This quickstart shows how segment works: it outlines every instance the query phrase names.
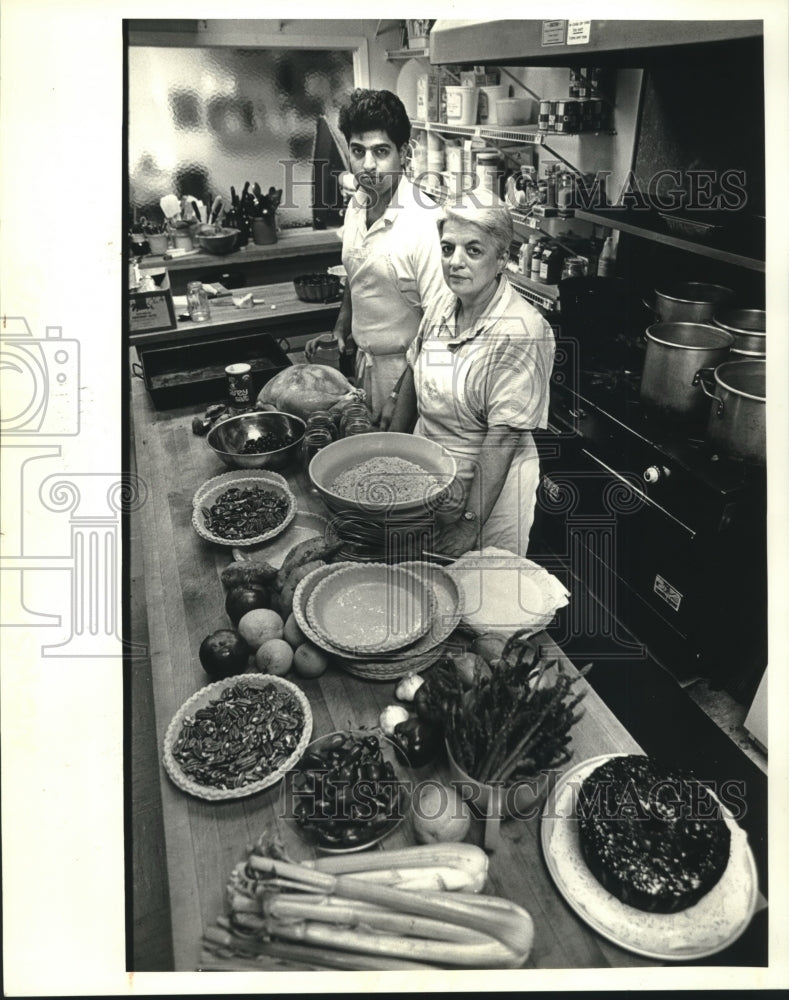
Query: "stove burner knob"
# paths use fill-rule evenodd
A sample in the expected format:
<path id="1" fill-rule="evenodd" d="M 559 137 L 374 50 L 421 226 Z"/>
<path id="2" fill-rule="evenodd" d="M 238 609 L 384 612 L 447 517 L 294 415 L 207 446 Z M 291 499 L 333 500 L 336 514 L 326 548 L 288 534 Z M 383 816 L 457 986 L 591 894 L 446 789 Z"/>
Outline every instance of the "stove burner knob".
<path id="1" fill-rule="evenodd" d="M 644 470 L 643 474 L 643 478 L 647 483 L 652 484 L 656 483 L 662 477 L 662 470 L 658 467 L 654 465 L 651 465 Z"/>

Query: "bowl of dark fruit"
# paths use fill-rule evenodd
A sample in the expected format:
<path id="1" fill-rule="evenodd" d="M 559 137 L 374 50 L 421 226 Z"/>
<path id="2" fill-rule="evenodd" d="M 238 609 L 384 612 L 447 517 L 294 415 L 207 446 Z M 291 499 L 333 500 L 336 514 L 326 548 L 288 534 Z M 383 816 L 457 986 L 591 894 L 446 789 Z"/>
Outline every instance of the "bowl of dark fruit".
<path id="1" fill-rule="evenodd" d="M 257 469 L 281 469 L 296 460 L 306 427 L 305 422 L 298 416 L 277 411 L 251 411 L 222 419 L 209 430 L 206 440 L 209 446 L 226 465 L 232 468 Z"/>
<path id="2" fill-rule="evenodd" d="M 309 845 L 320 853 L 347 853 L 365 850 L 378 844 L 400 826 L 411 808 L 407 783 L 393 743 L 388 737 L 376 730 L 351 730 L 331 733 L 315 740 L 307 746 L 300 761 L 286 773 L 281 792 L 280 816 Z"/>

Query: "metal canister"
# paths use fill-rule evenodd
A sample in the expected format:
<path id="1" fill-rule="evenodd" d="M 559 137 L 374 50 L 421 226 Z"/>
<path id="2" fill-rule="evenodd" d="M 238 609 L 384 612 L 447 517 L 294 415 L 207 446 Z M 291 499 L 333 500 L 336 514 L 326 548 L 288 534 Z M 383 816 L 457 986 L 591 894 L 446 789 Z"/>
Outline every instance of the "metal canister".
<path id="1" fill-rule="evenodd" d="M 238 363 L 226 367 L 225 371 L 227 378 L 228 396 L 231 407 L 238 409 L 244 409 L 252 406 L 252 395 L 253 389 L 252 384 L 251 365 L 247 363 Z"/>

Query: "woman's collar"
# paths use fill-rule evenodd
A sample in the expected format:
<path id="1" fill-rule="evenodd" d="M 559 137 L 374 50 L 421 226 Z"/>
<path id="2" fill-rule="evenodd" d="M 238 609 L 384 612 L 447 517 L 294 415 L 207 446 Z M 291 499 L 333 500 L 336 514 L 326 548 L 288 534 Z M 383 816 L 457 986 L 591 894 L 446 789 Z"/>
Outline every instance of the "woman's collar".
<path id="1" fill-rule="evenodd" d="M 509 298 L 510 286 L 505 276 L 501 273 L 498 278 L 498 286 L 483 315 L 475 320 L 472 326 L 461 335 L 452 337 L 449 342 L 449 346 L 457 346 L 475 338 L 485 331 L 490 325 L 506 313 L 506 308 Z M 458 298 L 454 296 L 454 303 L 450 314 L 453 328 L 457 331 L 457 318 L 461 303 Z"/>

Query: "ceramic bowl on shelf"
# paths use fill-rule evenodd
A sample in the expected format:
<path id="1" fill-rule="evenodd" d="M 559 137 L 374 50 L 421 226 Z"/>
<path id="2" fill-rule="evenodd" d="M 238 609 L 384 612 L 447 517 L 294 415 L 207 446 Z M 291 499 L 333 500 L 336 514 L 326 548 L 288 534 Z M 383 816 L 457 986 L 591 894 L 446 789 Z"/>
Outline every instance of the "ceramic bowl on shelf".
<path id="1" fill-rule="evenodd" d="M 200 248 L 211 254 L 220 255 L 224 255 L 233 251 L 236 247 L 240 230 L 229 228 L 212 233 L 208 233 L 204 232 L 197 235 L 196 239 Z"/>
<path id="2" fill-rule="evenodd" d="M 245 469 L 282 469 L 296 459 L 307 426 L 300 417 L 277 411 L 251 411 L 220 420 L 211 428 L 206 438 L 207 444 L 227 466 Z"/>

